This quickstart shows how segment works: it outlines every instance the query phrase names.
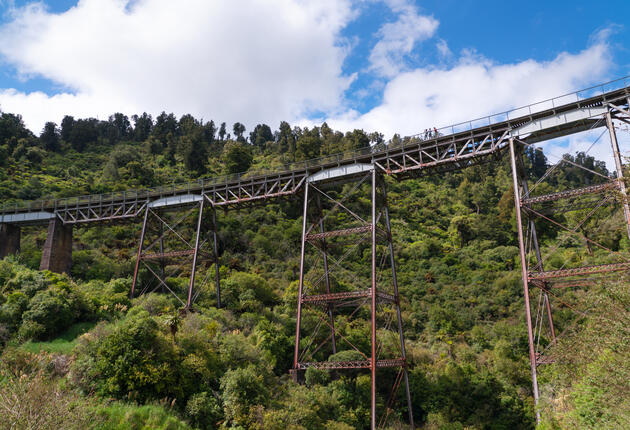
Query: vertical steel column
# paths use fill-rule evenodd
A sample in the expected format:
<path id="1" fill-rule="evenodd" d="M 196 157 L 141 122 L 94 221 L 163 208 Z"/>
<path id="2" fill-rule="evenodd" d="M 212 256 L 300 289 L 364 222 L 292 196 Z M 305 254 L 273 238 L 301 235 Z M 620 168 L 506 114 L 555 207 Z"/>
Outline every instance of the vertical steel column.
<path id="1" fill-rule="evenodd" d="M 159 241 L 159 250 L 160 254 L 164 254 L 163 241 L 164 230 L 162 221 L 158 224 L 160 225 L 160 229 L 159 234 L 160 234 Z M 162 257 L 159 261 L 160 263 L 160 273 L 162 281 L 165 282 L 165 261 Z M 162 284 L 160 288 L 163 293 L 167 292 L 166 291 L 166 290 L 163 284 Z"/>
<path id="2" fill-rule="evenodd" d="M 532 234 L 532 241 L 534 248 L 540 271 L 544 271 L 542 256 L 537 237 L 537 233 L 533 217 L 529 217 L 529 223 Z M 556 344 L 556 336 L 552 315 L 550 302 L 547 291 L 543 291 L 545 305 L 548 322 L 549 325 L 553 343 Z M 524 198 L 529 198 L 529 190 L 527 181 L 527 177 L 524 164 L 521 157 L 517 157 L 522 171 L 521 175 L 521 183 L 523 190 Z M 546 281 L 544 285 L 547 285 Z"/>
<path id="3" fill-rule="evenodd" d="M 186 309 L 190 309 L 192 305 L 192 293 L 195 280 L 196 267 L 198 254 L 202 219 L 205 199 L 201 199 L 198 219 L 197 230 L 195 241 L 195 247 L 193 256 L 192 267 L 188 292 L 188 296 L 187 300 Z"/>
<path id="4" fill-rule="evenodd" d="M 612 117 L 610 112 L 606 112 L 606 120 L 610 138 L 616 169 L 619 186 L 623 199 L 624 217 L 625 215 L 627 233 L 630 240 L 630 209 L 628 203 L 626 188 L 623 173 L 623 166 L 621 161 L 620 152 L 614 126 L 612 122 Z"/>
<path id="5" fill-rule="evenodd" d="M 526 312 L 526 319 L 528 335 L 529 351 L 530 364 L 532 377 L 532 383 L 535 406 L 538 407 L 539 396 L 536 363 L 530 305 L 526 253 L 523 234 L 521 211 L 521 200 L 519 194 L 518 174 L 517 172 L 515 151 L 513 138 L 509 138 L 509 143 L 515 205 L 521 265 L 522 278 L 524 293 L 524 297 Z M 536 409 L 536 416 L 537 422 L 540 422 L 540 413 Z"/>
<path id="6" fill-rule="evenodd" d="M 145 210 L 145 214 L 142 227 L 139 245 L 138 248 L 137 257 L 135 265 L 134 274 L 132 284 L 131 293 L 130 295 L 132 299 L 134 297 L 135 289 L 137 282 L 138 273 L 141 256 L 144 240 L 149 210 L 150 210 L 148 206 Z"/>
<path id="7" fill-rule="evenodd" d="M 330 280 L 327 257 L 326 246 L 326 241 L 324 237 L 322 237 L 322 253 L 324 269 L 325 273 L 326 291 L 327 294 L 330 294 Z M 332 304 L 328 302 L 327 309 L 330 322 L 331 330 L 332 353 L 336 354 L 337 351 L 336 346 L 336 338 L 335 333 L 334 318 L 332 308 Z M 317 195 L 317 200 L 320 218 L 319 223 L 320 233 L 324 234 L 323 213 L 320 194 Z"/>
<path id="8" fill-rule="evenodd" d="M 408 408 L 408 416 L 411 427 L 414 428 L 414 423 L 411 398 L 409 381 L 408 376 L 408 371 L 406 365 L 406 352 L 400 307 L 400 303 L 397 279 L 393 243 L 389 213 L 386 186 L 385 181 L 382 179 L 382 185 L 384 212 L 387 230 L 389 251 L 393 285 L 397 315 L 402 357 L 405 362 L 404 375 Z"/>
<path id="9" fill-rule="evenodd" d="M 303 224 L 301 245 L 300 268 L 297 310 L 296 333 L 293 368 L 294 372 L 293 376 L 296 383 L 298 379 L 298 372 L 299 346 L 300 336 L 301 314 L 302 301 L 305 261 L 305 252 L 307 228 L 308 197 L 309 185 L 308 180 L 305 183 L 304 201 Z"/>
<path id="10" fill-rule="evenodd" d="M 217 238 L 217 234 L 218 228 L 216 218 L 216 210 L 213 205 L 213 237 L 214 243 L 213 248 L 215 260 L 215 284 L 217 299 L 217 308 L 221 308 L 221 298 L 220 283 L 219 262 L 218 249 Z"/>
<path id="11" fill-rule="evenodd" d="M 542 256 L 540 251 L 534 220 L 530 218 L 530 228 L 532 232 L 532 243 L 533 241 L 536 256 L 539 263 L 540 271 L 544 271 Z M 552 316 L 550 301 L 547 292 L 543 291 L 544 298 L 547 317 L 550 328 L 553 343 L 556 344 L 556 338 L 555 329 Z M 524 195 L 528 196 L 527 186 L 526 183 L 524 189 L 526 194 Z M 546 287 L 548 282 L 544 281 Z"/>
<path id="12" fill-rule="evenodd" d="M 371 237 L 371 247 L 372 251 L 371 260 L 371 345 L 371 429 L 375 430 L 377 425 L 376 418 L 376 368 L 377 364 L 376 355 L 376 271 L 376 168 L 372 169 L 372 189 L 371 196 L 372 200 Z"/>

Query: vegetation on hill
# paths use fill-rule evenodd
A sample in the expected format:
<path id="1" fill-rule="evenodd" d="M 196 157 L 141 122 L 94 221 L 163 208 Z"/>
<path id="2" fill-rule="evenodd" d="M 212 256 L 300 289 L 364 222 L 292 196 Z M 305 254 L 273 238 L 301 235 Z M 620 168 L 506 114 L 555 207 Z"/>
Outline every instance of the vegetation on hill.
<path id="1" fill-rule="evenodd" d="M 295 385 L 288 376 L 294 343 L 296 287 L 301 229 L 301 201 L 288 199 L 245 211 L 219 213 L 222 288 L 225 306 L 218 310 L 211 291 L 197 302 L 196 312 L 182 317 L 172 296 L 154 293 L 130 300 L 129 293 L 139 230 L 135 223 L 74 228 L 73 268 L 69 276 L 37 271 L 46 229 L 24 227 L 21 255 L 0 260 L 0 428 L 111 428 L 338 429 L 367 428 L 369 420 L 369 376 L 363 372 L 331 374 L 310 370 L 303 385 Z M 509 166 L 504 160 L 443 175 L 398 182 L 387 179 L 409 360 L 414 413 L 418 424 L 429 429 L 527 429 L 535 427 Z M 18 116 L 0 112 L 0 200 L 5 203 L 26 199 L 71 196 L 180 182 L 199 177 L 278 168 L 286 164 L 383 143 L 383 136 L 357 130 L 343 134 L 327 127 L 299 128 L 282 121 L 277 131 L 262 123 L 247 135 L 244 125 L 200 121 L 187 114 L 178 120 L 173 114 L 126 116 L 116 113 L 107 120 L 64 118 L 60 126 L 48 122 L 38 138 L 26 129 Z M 593 308 L 586 318 L 561 305 L 557 309 L 558 332 L 569 327 L 569 336 L 553 351 L 565 360 L 541 369 L 542 404 L 545 428 L 618 428 L 629 421 L 630 311 L 627 283 L 623 278 L 600 289 L 579 288 L 565 293 L 564 300 Z M 538 235 L 545 251 L 561 243 L 546 262 L 548 270 L 565 265 L 606 263 L 609 254 L 582 246 L 580 242 L 541 224 Z M 600 216 L 582 226 L 582 231 L 615 251 L 628 251 L 619 215 L 604 222 L 614 209 L 603 208 Z M 596 183 L 600 177 L 565 163 L 536 187 L 538 193 Z M 526 151 L 525 163 L 533 181 L 542 178 L 548 163 L 539 151 Z M 581 153 L 567 156 L 594 171 L 608 174 L 603 163 Z M 360 325 L 340 328 L 348 337 L 360 339 L 366 335 Z M 401 407 L 392 428 L 402 428 L 407 415 Z M 578 221 L 580 214 L 568 213 L 560 220 Z M 349 264 L 361 265 L 361 255 L 351 255 Z"/>

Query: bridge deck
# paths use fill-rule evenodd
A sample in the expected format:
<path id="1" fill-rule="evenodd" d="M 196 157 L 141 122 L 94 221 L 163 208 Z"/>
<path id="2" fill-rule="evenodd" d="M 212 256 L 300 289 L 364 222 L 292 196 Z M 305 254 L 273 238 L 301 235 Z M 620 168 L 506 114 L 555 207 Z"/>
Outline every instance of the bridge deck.
<path id="1" fill-rule="evenodd" d="M 506 148 L 509 138 L 514 137 L 533 143 L 572 134 L 605 125 L 598 117 L 612 109 L 630 109 L 630 80 L 622 79 L 608 84 L 612 89 L 601 87 L 600 93 L 586 98 L 579 92 L 504 113 L 440 129 L 438 135 L 428 136 L 417 135 L 406 138 L 398 145 L 378 145 L 356 151 L 288 165 L 282 171 L 236 175 L 218 178 L 201 179 L 196 182 L 106 194 L 5 204 L 0 209 L 0 223 L 41 224 L 56 216 L 67 224 L 75 224 L 127 219 L 135 217 L 148 206 L 183 206 L 202 197 L 214 206 L 241 205 L 261 200 L 291 195 L 299 191 L 307 177 L 322 170 L 361 163 L 372 164 L 387 174 L 405 177 L 463 168 L 482 161 Z"/>

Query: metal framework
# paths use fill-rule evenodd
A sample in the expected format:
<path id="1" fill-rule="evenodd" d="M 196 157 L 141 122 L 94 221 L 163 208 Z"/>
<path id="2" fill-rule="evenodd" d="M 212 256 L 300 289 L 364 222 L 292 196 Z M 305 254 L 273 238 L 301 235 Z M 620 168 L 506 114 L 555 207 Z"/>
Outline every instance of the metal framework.
<path id="1" fill-rule="evenodd" d="M 215 263 L 215 282 L 217 306 L 221 306 L 218 259 L 216 214 L 213 207 L 211 220 L 204 218 L 206 201 L 201 195 L 184 205 L 174 208 L 157 201 L 147 206 L 144 211 L 144 217 L 132 283 L 131 296 L 158 290 L 171 293 L 182 305 L 185 310 L 190 310 L 206 284 L 210 275 L 208 264 Z M 188 275 L 189 282 L 185 291 L 179 286 L 169 283 L 169 279 L 182 275 Z M 206 266 L 206 275 L 201 282 L 195 282 L 201 264 Z M 174 209 L 182 209 L 184 215 Z"/>
<path id="2" fill-rule="evenodd" d="M 385 187 L 379 193 L 377 183 L 384 174 L 401 179 L 459 169 L 495 159 L 505 150 L 509 151 L 517 217 L 518 235 L 534 398 L 538 404 L 537 366 L 554 360 L 538 352 L 542 331 L 542 321 L 546 319 L 552 345 L 556 339 L 551 302 L 555 289 L 592 285 L 585 276 L 627 270 L 630 264 L 627 256 L 602 265 L 544 270 L 535 223 L 547 222 L 578 236 L 580 227 L 598 208 L 618 201 L 623 208 L 627 231 L 630 238 L 630 210 L 613 119 L 630 125 L 630 80 L 623 78 L 603 85 L 499 114 L 408 137 L 388 145 L 380 144 L 353 152 L 288 165 L 279 171 L 251 173 L 220 178 L 202 179 L 192 183 L 98 195 L 5 204 L 0 209 L 0 226 L 44 225 L 56 218 L 69 225 L 144 219 L 134 273 L 132 295 L 160 288 L 175 294 L 187 310 L 191 308 L 210 272 L 199 283 L 196 277 L 199 265 L 205 262 L 218 262 L 217 230 L 215 209 L 245 206 L 304 193 L 304 210 L 296 340 L 293 371 L 295 375 L 310 367 L 325 369 L 369 369 L 372 377 L 372 428 L 376 428 L 376 369 L 392 367 L 400 369 L 393 383 L 395 389 L 405 380 L 409 417 L 412 422 L 398 290 Z M 530 193 L 518 151 L 520 147 L 604 126 L 608 128 L 617 176 L 584 188 L 534 196 Z M 360 218 L 358 208 L 326 191 L 325 186 L 353 181 L 360 183 L 371 178 L 371 217 Z M 361 351 L 352 344 L 347 350 L 349 342 L 337 324 L 353 317 L 366 305 L 370 308 L 371 328 L 371 351 Z M 368 236 L 371 240 L 371 268 L 343 268 L 344 250 L 363 245 Z M 390 324 L 395 319 L 401 346 L 397 356 L 383 357 L 386 342 L 377 341 L 377 323 Z M 574 228 L 564 227 L 553 215 L 587 208 L 593 208 L 587 217 Z M 302 338 L 301 331 L 303 319 L 318 321 L 331 329 L 323 343 L 314 333 Z M 307 267 L 307 251 L 315 249 L 324 271 L 315 284 L 306 277 L 319 273 Z M 376 272 L 377 252 L 389 253 L 390 279 L 385 283 Z M 168 277 L 178 273 L 189 275 L 188 288 L 177 292 Z M 530 300 L 530 285 L 540 289 L 535 325 Z M 329 214 L 336 211 L 346 211 L 346 221 L 331 229 Z M 360 359 L 323 360 L 329 356 L 351 350 L 360 354 Z M 188 222 L 175 222 L 166 215 L 176 210 L 188 210 Z M 217 304 L 221 306 L 218 264 L 214 264 Z M 206 204 L 212 207 L 212 223 L 203 218 Z M 582 234 L 585 244 L 606 248 Z M 552 206 L 558 201 L 569 201 L 564 207 Z M 321 345 L 311 351 L 310 344 L 317 340 Z M 585 196 L 599 199 L 594 201 L 579 200 Z M 534 266 L 529 264 L 530 257 L 537 262 Z"/>
<path id="3" fill-rule="evenodd" d="M 598 177 L 602 183 L 582 188 L 567 190 L 541 195 L 531 196 L 527 180 L 527 175 L 518 150 L 528 143 L 516 138 L 510 138 L 509 145 L 516 214 L 522 278 L 524 293 L 529 355 L 534 399 L 537 406 L 540 397 L 537 376 L 538 366 L 555 362 L 554 356 L 544 355 L 549 346 L 555 345 L 558 339 L 554 325 L 551 297 L 562 306 L 573 308 L 553 291 L 560 288 L 587 287 L 593 285 L 592 275 L 624 271 L 630 270 L 630 256 L 614 252 L 585 235 L 581 228 L 602 208 L 612 203 L 618 203 L 623 209 L 626 232 L 630 240 L 630 217 L 622 164 L 611 109 L 603 114 L 600 123 L 606 123 L 612 151 L 615 160 L 616 178 Z M 617 261 L 604 264 L 565 268 L 566 263 L 560 268 L 546 271 L 537 236 L 536 224 L 544 222 L 578 237 L 590 248 L 595 246 L 604 250 Z M 555 214 L 589 209 L 576 225 L 570 228 L 553 218 Z M 540 294 L 536 305 L 532 306 L 530 299 L 530 285 L 539 288 Z M 553 204 L 559 201 L 569 201 L 556 212 Z M 579 199 L 592 195 L 598 195 L 599 199 L 583 202 Z M 582 166 L 577 165 L 593 174 L 598 173 Z M 557 167 L 553 166 L 543 177 Z M 551 250 L 550 255 L 557 249 L 558 245 Z M 547 333 L 542 331 L 545 324 L 547 328 Z M 537 409 L 537 421 L 541 418 Z M 613 108 L 619 111 L 619 106 Z"/>
<path id="4" fill-rule="evenodd" d="M 399 387 L 404 380 L 409 423 L 414 424 L 408 378 L 404 338 L 385 183 L 375 166 L 362 165 L 350 172 L 340 169 L 332 169 L 307 178 L 304 189 L 304 205 L 295 348 L 292 373 L 297 382 L 300 372 L 310 368 L 327 370 L 364 369 L 371 371 L 371 429 L 384 427 L 391 415 Z M 394 368 L 398 373 L 381 375 L 387 380 L 394 376 L 391 392 L 383 410 L 377 402 L 377 369 Z M 349 338 L 348 325 L 369 328 L 370 338 L 369 347 L 355 345 Z M 370 267 L 347 268 L 344 261 L 349 254 L 370 253 Z M 370 195 L 370 206 L 358 203 L 357 197 Z M 399 341 L 388 343 L 387 332 L 394 334 Z M 310 329 L 306 335 L 303 330 L 303 326 Z"/>
<path id="5" fill-rule="evenodd" d="M 402 178 L 460 169 L 491 160 L 508 147 L 509 138 L 516 138 L 532 143 L 539 142 L 587 130 L 594 126 L 598 118 L 608 113 L 618 120 L 630 123 L 628 100 L 630 96 L 630 81 L 624 78 L 592 89 L 588 89 L 502 113 L 442 128 L 428 134 L 411 136 L 389 145 L 381 144 L 351 152 L 287 165 L 281 171 L 250 173 L 219 178 L 200 179 L 196 182 L 106 194 L 5 204 L 0 209 L 0 223 L 22 223 L 47 224 L 50 217 L 58 216 L 65 224 L 89 223 L 133 219 L 142 215 L 146 205 L 157 200 L 163 200 L 165 205 L 177 205 L 188 201 L 190 196 L 203 195 L 213 207 L 226 207 L 241 206 L 301 193 L 307 176 L 341 166 L 349 171 L 358 164 L 372 164 L 382 173 Z"/>

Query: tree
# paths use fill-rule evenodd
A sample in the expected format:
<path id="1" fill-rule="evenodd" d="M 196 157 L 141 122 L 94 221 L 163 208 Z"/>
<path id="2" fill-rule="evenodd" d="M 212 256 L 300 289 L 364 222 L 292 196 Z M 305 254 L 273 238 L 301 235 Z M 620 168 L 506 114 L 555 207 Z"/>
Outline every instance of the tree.
<path id="1" fill-rule="evenodd" d="M 73 148 L 79 152 L 82 152 L 88 143 L 94 142 L 98 139 L 97 120 L 93 118 L 87 119 L 80 119 L 74 122 L 69 140 Z"/>
<path id="2" fill-rule="evenodd" d="M 354 150 L 369 147 L 370 143 L 370 139 L 368 135 L 364 131 L 359 129 L 356 129 L 351 132 L 347 132 L 344 138 L 344 150 Z"/>
<path id="3" fill-rule="evenodd" d="M 61 125 L 61 138 L 66 142 L 70 142 L 71 136 L 75 121 L 74 117 L 66 115 L 62 120 Z"/>
<path id="4" fill-rule="evenodd" d="M 250 134 L 250 143 L 255 146 L 261 149 L 264 149 L 267 142 L 275 140 L 273 134 L 269 126 L 265 124 L 258 124 Z"/>
<path id="5" fill-rule="evenodd" d="M 277 141 L 278 143 L 278 151 L 281 153 L 288 153 L 293 156 L 295 149 L 295 145 L 296 137 L 293 132 L 289 123 L 283 120 L 280 124 Z"/>
<path id="6" fill-rule="evenodd" d="M 60 135 L 57 126 L 54 122 L 47 122 L 40 136 L 40 141 L 45 149 L 49 151 L 57 152 L 60 148 Z"/>
<path id="7" fill-rule="evenodd" d="M 187 169 L 194 171 L 198 174 L 203 174 L 206 170 L 207 150 L 205 144 L 202 139 L 201 130 L 197 129 L 189 135 L 185 135 L 182 139 L 182 143 L 184 147 L 184 162 Z"/>
<path id="8" fill-rule="evenodd" d="M 295 153 L 295 157 L 296 161 L 307 160 L 316 158 L 320 156 L 321 140 L 318 127 L 314 127 L 310 130 L 305 127 L 303 131 L 299 135 L 295 144 L 296 148 Z"/>
<path id="9" fill-rule="evenodd" d="M 369 139 L 371 144 L 375 145 L 379 145 L 384 143 L 384 135 L 378 132 L 374 132 L 369 134 Z"/>
<path id="10" fill-rule="evenodd" d="M 32 137 L 32 133 L 27 129 L 25 128 L 22 117 L 18 115 L 7 113 L 2 113 L 0 110 L 0 145 L 13 138 L 17 140 L 24 138 L 28 138 Z"/>
<path id="11" fill-rule="evenodd" d="M 179 129 L 182 135 L 186 136 L 187 135 L 191 135 L 198 132 L 201 127 L 201 123 L 190 114 L 186 114 L 181 117 L 179 121 Z"/>
<path id="12" fill-rule="evenodd" d="M 249 422 L 249 412 L 250 406 L 259 405 L 266 405 L 270 398 L 270 388 L 265 380 L 264 373 L 258 368 L 252 365 L 246 367 L 228 371 L 221 379 L 221 385 L 225 416 L 228 421 L 238 425 L 248 426 Z"/>
<path id="13" fill-rule="evenodd" d="M 252 163 L 253 159 L 251 148 L 242 142 L 234 141 L 228 141 L 223 150 L 222 157 L 227 173 L 231 174 L 244 172 L 248 170 Z"/>
<path id="14" fill-rule="evenodd" d="M 162 142 L 165 142 L 169 133 L 174 137 L 179 136 L 179 129 L 178 122 L 176 118 L 173 113 L 167 114 L 163 111 L 156 119 L 155 125 L 153 129 L 152 135 Z"/>
<path id="15" fill-rule="evenodd" d="M 235 122 L 233 126 L 233 131 L 237 141 L 242 142 L 246 142 L 246 140 L 243 135 L 246 130 L 245 126 L 239 122 Z"/>
<path id="16" fill-rule="evenodd" d="M 218 134 L 219 140 L 224 141 L 226 136 L 227 131 L 226 130 L 226 123 L 224 122 L 222 122 L 219 129 Z"/>
<path id="17" fill-rule="evenodd" d="M 147 140 L 151 133 L 153 128 L 153 121 L 151 116 L 145 112 L 141 116 L 133 115 L 132 120 L 134 121 L 133 136 L 134 140 L 140 142 Z"/>
<path id="18" fill-rule="evenodd" d="M 118 142 L 121 140 L 128 138 L 131 134 L 131 125 L 129 120 L 127 116 L 121 113 L 116 113 L 110 116 L 108 121 L 109 123 L 111 132 L 109 137 L 111 142 Z"/>
<path id="19" fill-rule="evenodd" d="M 203 139 L 206 144 L 210 145 L 214 142 L 215 138 L 215 135 L 217 131 L 214 121 L 210 120 L 212 121 L 206 122 L 203 126 Z"/>

